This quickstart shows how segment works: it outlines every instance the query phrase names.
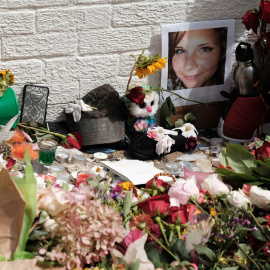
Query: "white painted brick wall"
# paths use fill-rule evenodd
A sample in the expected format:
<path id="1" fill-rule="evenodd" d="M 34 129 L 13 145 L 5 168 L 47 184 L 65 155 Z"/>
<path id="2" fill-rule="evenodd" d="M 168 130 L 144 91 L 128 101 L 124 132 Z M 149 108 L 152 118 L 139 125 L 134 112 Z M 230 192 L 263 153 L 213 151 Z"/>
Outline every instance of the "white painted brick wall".
<path id="1" fill-rule="evenodd" d="M 23 86 L 29 83 L 49 86 L 50 91 L 47 117 L 47 121 L 57 121 L 64 120 L 63 109 L 66 103 L 73 101 L 95 88 L 109 82 L 122 96 L 125 91 L 130 70 L 133 64 L 133 59 L 130 54 L 138 55 L 143 49 L 147 53 L 161 53 L 161 25 L 170 23 L 226 19 L 235 19 L 235 46 L 241 41 L 247 40 L 247 32 L 240 19 L 248 9 L 257 8 L 261 0 L 154 0 L 19 0 L 1 0 L 0 11 L 0 69 L 8 69 L 15 74 L 15 83 L 13 87 L 21 104 Z M 160 71 L 154 75 L 150 77 L 148 82 L 154 87 L 160 87 Z M 253 39 L 247 41 L 253 43 Z"/>

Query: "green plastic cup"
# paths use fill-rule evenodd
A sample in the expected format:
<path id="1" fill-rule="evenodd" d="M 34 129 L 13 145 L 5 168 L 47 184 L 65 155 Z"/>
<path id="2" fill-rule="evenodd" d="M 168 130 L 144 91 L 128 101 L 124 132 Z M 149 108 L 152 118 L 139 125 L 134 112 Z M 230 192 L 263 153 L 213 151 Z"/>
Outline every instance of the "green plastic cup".
<path id="1" fill-rule="evenodd" d="M 0 125 L 6 125 L 15 115 L 19 114 L 19 110 L 18 100 L 16 95 L 13 89 L 9 87 L 4 93 L 5 94 L 1 97 L 0 98 Z M 17 125 L 19 119 L 19 115 L 12 127 L 15 128 Z"/>

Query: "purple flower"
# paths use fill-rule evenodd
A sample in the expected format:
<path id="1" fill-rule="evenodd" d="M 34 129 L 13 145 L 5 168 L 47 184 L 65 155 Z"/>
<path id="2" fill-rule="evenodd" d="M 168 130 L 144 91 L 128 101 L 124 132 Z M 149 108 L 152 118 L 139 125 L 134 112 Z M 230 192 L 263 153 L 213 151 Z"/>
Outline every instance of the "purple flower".
<path id="1" fill-rule="evenodd" d="M 120 194 L 116 193 L 115 194 L 111 194 L 111 198 L 114 200 L 118 197 L 122 198 L 122 196 Z"/>
<path id="2" fill-rule="evenodd" d="M 185 149 L 189 152 L 193 152 L 197 146 L 197 143 L 198 139 L 196 137 L 190 136 L 186 142 L 185 143 Z"/>

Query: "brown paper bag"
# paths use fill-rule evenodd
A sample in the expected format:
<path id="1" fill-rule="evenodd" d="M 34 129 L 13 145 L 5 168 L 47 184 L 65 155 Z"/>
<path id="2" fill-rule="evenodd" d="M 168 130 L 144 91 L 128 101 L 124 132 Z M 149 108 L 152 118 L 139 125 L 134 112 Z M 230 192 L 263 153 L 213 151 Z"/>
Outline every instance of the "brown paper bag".
<path id="1" fill-rule="evenodd" d="M 0 162 L 0 215 L 1 219 L 0 224 L 0 256 L 3 256 L 7 258 L 11 258 L 18 246 L 23 220 L 25 205 L 24 200 L 19 190 L 9 174 L 9 173 Z"/>
<path id="2" fill-rule="evenodd" d="M 16 184 L 11 177 L 7 169 L 6 170 L 0 161 L 0 215 L 1 219 L 0 224 L 0 256 L 4 256 L 8 259 L 12 257 L 18 246 L 20 237 L 20 234 L 22 226 L 25 207 L 25 203 L 22 195 Z M 47 267 L 38 265 L 36 259 L 30 259 L 26 260 L 20 260 L 12 261 L 0 262 L 0 270 L 9 270 L 13 269 L 20 270 L 40 270 L 44 269 L 57 270 L 62 270 L 64 267 Z"/>

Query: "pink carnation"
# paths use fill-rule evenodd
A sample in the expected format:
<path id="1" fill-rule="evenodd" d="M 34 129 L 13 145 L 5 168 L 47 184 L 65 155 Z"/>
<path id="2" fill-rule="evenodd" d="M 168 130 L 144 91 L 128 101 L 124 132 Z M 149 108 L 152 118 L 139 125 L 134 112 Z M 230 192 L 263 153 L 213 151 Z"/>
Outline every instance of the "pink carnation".
<path id="1" fill-rule="evenodd" d="M 147 136 L 155 140 L 157 140 L 158 136 L 156 132 L 152 130 L 148 130 L 147 132 Z"/>

